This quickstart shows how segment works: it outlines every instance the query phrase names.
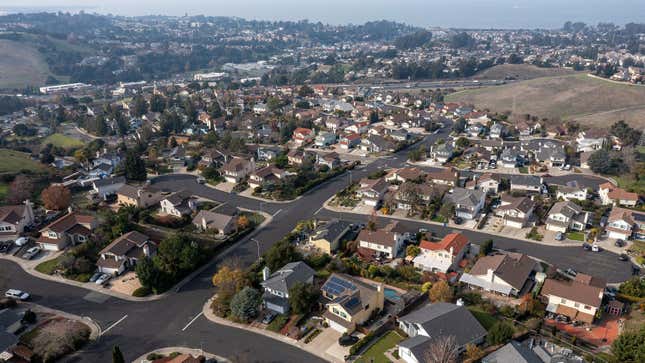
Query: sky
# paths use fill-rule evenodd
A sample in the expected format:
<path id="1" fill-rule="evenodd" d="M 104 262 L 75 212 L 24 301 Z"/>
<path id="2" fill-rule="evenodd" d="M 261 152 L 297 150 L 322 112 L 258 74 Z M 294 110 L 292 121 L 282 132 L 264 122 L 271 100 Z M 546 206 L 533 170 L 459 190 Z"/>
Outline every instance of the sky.
<path id="1" fill-rule="evenodd" d="M 594 24 L 601 22 L 612 22 L 616 24 L 645 21 L 645 0 L 209 0 L 13 0 L 0 0 L 0 10 L 13 11 L 17 8 L 56 10 L 67 7 L 80 7 L 89 12 L 109 13 L 123 15 L 199 15 L 236 16 L 248 19 L 277 20 L 298 20 L 305 19 L 333 24 L 361 23 L 372 20 L 387 19 L 424 27 L 491 28 L 559 28 L 566 20 L 579 21 Z"/>

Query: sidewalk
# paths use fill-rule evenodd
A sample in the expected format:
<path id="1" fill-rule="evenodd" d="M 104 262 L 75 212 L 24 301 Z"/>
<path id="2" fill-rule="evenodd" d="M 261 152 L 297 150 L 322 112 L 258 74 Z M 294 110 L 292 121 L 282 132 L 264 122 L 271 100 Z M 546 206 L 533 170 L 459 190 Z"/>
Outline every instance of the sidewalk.
<path id="1" fill-rule="evenodd" d="M 89 317 L 82 317 L 62 311 L 50 308 L 44 306 L 29 302 L 19 302 L 19 307 L 25 307 L 35 312 L 46 313 L 64 317 L 64 318 L 81 322 L 89 327 L 91 331 L 90 336 L 90 340 L 97 340 L 101 336 L 102 332 L 101 326 Z"/>
<path id="2" fill-rule="evenodd" d="M 173 353 L 189 354 L 194 357 L 200 356 L 204 356 L 205 358 L 214 360 L 219 363 L 230 363 L 231 361 L 223 357 L 210 353 L 204 351 L 200 349 L 189 348 L 185 347 L 167 347 L 154 350 L 146 353 L 135 359 L 132 363 L 145 363 L 150 362 L 147 358 L 147 356 L 154 353 L 166 356 L 168 356 Z"/>
<path id="3" fill-rule="evenodd" d="M 207 320 L 217 324 L 241 329 L 266 336 L 266 337 L 277 340 L 303 350 L 311 354 L 319 357 L 327 361 L 341 363 L 341 361 L 320 351 L 315 349 L 311 344 L 306 344 L 301 341 L 297 341 L 280 334 L 264 329 L 254 327 L 244 324 L 236 323 L 223 318 L 221 318 L 215 315 L 210 308 L 213 298 L 210 298 L 204 305 L 202 311 Z"/>

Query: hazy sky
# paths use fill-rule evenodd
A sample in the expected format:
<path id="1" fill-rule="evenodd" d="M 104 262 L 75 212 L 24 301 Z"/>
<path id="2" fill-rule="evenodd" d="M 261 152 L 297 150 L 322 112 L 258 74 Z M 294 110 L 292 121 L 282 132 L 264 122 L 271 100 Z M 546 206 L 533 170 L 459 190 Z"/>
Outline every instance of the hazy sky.
<path id="1" fill-rule="evenodd" d="M 601 21 L 620 24 L 645 21 L 645 0 L 209 0 L 62 0 L 0 0 L 0 9 L 11 7 L 44 7 L 50 11 L 60 7 L 83 7 L 91 11 L 127 15 L 145 15 L 156 14 L 171 15 L 196 14 L 234 16 L 252 19 L 281 20 L 295 20 L 306 19 L 334 24 L 349 23 L 360 23 L 370 20 L 384 19 L 400 21 L 419 26 L 468 27 L 529 28 L 542 27 L 551 28 L 560 27 L 567 19 L 595 24 Z"/>

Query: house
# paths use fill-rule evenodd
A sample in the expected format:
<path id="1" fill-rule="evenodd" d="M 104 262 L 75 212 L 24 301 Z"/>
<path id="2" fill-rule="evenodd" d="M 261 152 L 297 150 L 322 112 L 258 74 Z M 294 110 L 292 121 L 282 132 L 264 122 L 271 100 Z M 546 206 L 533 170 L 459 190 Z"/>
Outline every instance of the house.
<path id="1" fill-rule="evenodd" d="M 322 252 L 332 255 L 340 246 L 341 239 L 348 233 L 352 225 L 348 222 L 342 221 L 335 219 L 323 223 L 319 223 L 309 238 L 309 243 Z"/>
<path id="2" fill-rule="evenodd" d="M 610 204 L 631 207 L 635 207 L 639 200 L 639 197 L 637 193 L 628 192 L 625 190 L 617 187 L 609 182 L 599 185 L 599 196 L 603 205 L 608 205 Z"/>
<path id="3" fill-rule="evenodd" d="M 24 232 L 25 228 L 34 224 L 34 216 L 32 204 L 28 199 L 23 203 L 25 204 L 15 205 L 0 206 L 0 241 L 13 240 L 17 238 Z"/>
<path id="4" fill-rule="evenodd" d="M 477 174 L 473 175 L 473 179 L 466 182 L 465 188 L 470 189 L 475 189 L 484 191 L 487 194 L 497 194 L 499 189 L 499 181 L 497 177 L 490 173 L 485 173 L 480 175 Z"/>
<path id="5" fill-rule="evenodd" d="M 502 295 L 518 297 L 523 293 L 530 292 L 533 286 L 533 282 L 532 278 L 536 269 L 540 268 L 537 262 L 526 255 L 515 253 L 507 253 L 505 254 L 498 254 L 480 257 L 468 273 L 463 273 L 459 281 L 472 288 L 495 292 Z"/>
<path id="6" fill-rule="evenodd" d="M 326 304 L 326 310 L 323 316 L 324 321 L 333 329 L 339 332 L 351 334 L 357 327 L 365 322 L 375 314 L 383 310 L 384 302 L 384 289 L 383 284 L 367 280 L 359 279 L 345 274 L 333 273 L 327 280 L 321 288 L 322 296 L 328 300 Z"/>
<path id="7" fill-rule="evenodd" d="M 389 187 L 388 183 L 382 178 L 374 179 L 362 178 L 359 184 L 359 188 L 357 194 L 362 200 L 364 204 L 370 206 L 374 207 L 378 206 Z"/>
<path id="8" fill-rule="evenodd" d="M 509 194 L 503 194 L 501 198 L 501 202 L 498 208 L 496 208 L 494 212 L 496 216 L 502 217 L 505 226 L 507 226 L 520 229 L 530 225 L 535 207 L 535 203 L 531 198 L 525 197 L 514 197 Z"/>
<path id="9" fill-rule="evenodd" d="M 588 219 L 588 213 L 583 211 L 579 205 L 569 201 L 563 201 L 561 202 L 556 202 L 549 211 L 546 223 L 546 229 L 552 231 L 565 233 L 569 230 L 583 231 L 586 227 Z"/>
<path id="10" fill-rule="evenodd" d="M 441 198 L 450 187 L 445 185 L 436 185 L 426 182 L 418 184 L 411 181 L 407 181 L 400 185 L 396 192 L 395 196 L 398 209 L 407 210 L 411 210 L 415 207 L 426 205 L 431 202 L 435 198 Z"/>
<path id="11" fill-rule="evenodd" d="M 503 139 L 506 133 L 506 129 L 504 125 L 500 123 L 495 123 L 495 124 L 491 126 L 489 134 L 491 138 L 496 139 Z"/>
<path id="12" fill-rule="evenodd" d="M 133 206 L 137 208 L 148 208 L 159 203 L 164 196 L 163 192 L 149 185 L 137 186 L 129 184 L 125 184 L 116 191 L 117 199 L 118 204 L 125 206 Z"/>
<path id="13" fill-rule="evenodd" d="M 113 241 L 107 246 L 99 252 L 100 256 L 96 264 L 99 272 L 115 275 L 119 275 L 128 269 L 133 268 L 139 259 L 147 257 L 152 257 L 156 252 L 157 247 L 155 243 L 151 241 L 149 237 L 137 231 L 131 231 L 119 237 Z"/>
<path id="14" fill-rule="evenodd" d="M 397 146 L 392 142 L 384 138 L 383 136 L 371 134 L 366 138 L 361 140 L 360 149 L 367 152 L 372 152 L 376 153 L 383 152 L 394 152 Z"/>
<path id="15" fill-rule="evenodd" d="M 230 156 L 214 148 L 210 149 L 206 149 L 203 153 L 201 157 L 200 164 L 205 167 L 214 166 L 219 168 L 220 167 L 230 160 Z"/>
<path id="16" fill-rule="evenodd" d="M 353 148 L 361 144 L 361 135 L 356 133 L 347 133 L 340 137 L 339 142 L 341 149 L 348 150 Z"/>
<path id="17" fill-rule="evenodd" d="M 450 233 L 443 238 L 440 242 L 431 242 L 424 239 L 419 245 L 421 253 L 413 259 L 414 266 L 427 271 L 446 273 L 457 268 L 458 264 L 464 257 L 469 248 L 470 243 L 466 237 L 459 233 Z"/>
<path id="18" fill-rule="evenodd" d="M 587 189 L 579 185 L 578 181 L 567 182 L 567 185 L 563 186 L 558 186 L 556 196 L 557 199 L 561 199 L 567 201 L 574 200 L 578 200 L 582 201 L 587 199 L 588 196 Z"/>
<path id="19" fill-rule="evenodd" d="M 311 143 L 314 137 L 314 131 L 308 128 L 298 127 L 293 132 L 292 139 L 297 146 L 302 146 Z"/>
<path id="20" fill-rule="evenodd" d="M 536 161 L 543 163 L 550 167 L 560 167 L 565 165 L 567 157 L 563 143 L 557 140 L 545 139 L 533 139 L 520 142 L 521 149 L 531 153 Z"/>
<path id="21" fill-rule="evenodd" d="M 507 168 L 513 168 L 517 167 L 520 163 L 521 158 L 519 150 L 512 148 L 505 148 L 502 152 L 500 156 L 501 163 L 502 167 Z"/>
<path id="22" fill-rule="evenodd" d="M 191 196 L 188 192 L 183 190 L 174 193 L 166 197 L 160 201 L 161 211 L 162 213 L 174 216 L 180 218 L 187 216 L 197 209 L 196 199 Z"/>
<path id="23" fill-rule="evenodd" d="M 432 145 L 429 154 L 430 158 L 434 161 L 436 161 L 442 164 L 450 160 L 454 154 L 454 150 L 453 146 L 449 143 L 444 143 L 436 145 Z"/>
<path id="24" fill-rule="evenodd" d="M 633 210 L 617 207 L 613 207 L 607 221 L 605 229 L 608 233 L 609 238 L 621 239 L 626 240 L 630 238 L 637 240 L 645 240 L 645 213 Z"/>
<path id="25" fill-rule="evenodd" d="M 297 149 L 291 149 L 287 154 L 288 161 L 289 165 L 294 165 L 298 166 L 302 165 L 305 161 L 309 159 L 309 154 L 305 153 L 303 150 Z"/>
<path id="26" fill-rule="evenodd" d="M 234 232 L 237 227 L 237 219 L 235 215 L 229 215 L 216 212 L 215 211 L 201 210 L 197 214 L 193 219 L 192 222 L 195 227 L 203 231 L 215 232 L 218 236 L 223 237 Z"/>
<path id="27" fill-rule="evenodd" d="M 336 141 L 336 136 L 337 135 L 332 132 L 322 131 L 318 133 L 318 134 L 315 138 L 314 142 L 316 146 L 321 147 L 325 147 L 334 144 Z"/>
<path id="28" fill-rule="evenodd" d="M 469 220 L 475 219 L 479 214 L 485 203 L 486 193 L 481 190 L 472 190 L 458 187 L 454 188 L 444 196 L 444 203 L 450 203 L 454 205 L 455 209 L 455 215 L 458 217 Z"/>
<path id="29" fill-rule="evenodd" d="M 339 118 L 335 117 L 328 117 L 325 121 L 325 127 L 332 132 L 335 133 L 341 129 L 345 123 L 344 119 Z"/>
<path id="30" fill-rule="evenodd" d="M 425 355 L 437 338 L 450 336 L 454 337 L 458 353 L 464 352 L 467 344 L 478 345 L 484 342 L 487 332 L 467 308 L 449 303 L 439 302 L 426 305 L 408 314 L 398 318 L 398 327 L 408 335 L 408 339 L 401 341 L 398 345 L 398 353 L 400 358 L 408 363 L 430 363 Z"/>
<path id="31" fill-rule="evenodd" d="M 543 363 L 543 361 L 537 353 L 527 346 L 518 342 L 513 340 L 497 350 L 481 359 L 481 363 L 503 363 L 507 362 L 520 363 Z"/>
<path id="32" fill-rule="evenodd" d="M 577 152 L 590 152 L 598 150 L 602 148 L 605 144 L 607 135 L 606 132 L 598 129 L 594 129 L 592 130 L 584 131 L 580 131 L 576 139 L 577 147 Z"/>
<path id="33" fill-rule="evenodd" d="M 427 172 L 427 180 L 428 180 L 436 184 L 453 186 L 457 186 L 459 182 L 459 170 L 452 168 L 441 168 L 433 169 Z"/>
<path id="34" fill-rule="evenodd" d="M 45 250 L 52 251 L 61 251 L 70 244 L 84 243 L 88 240 L 97 225 L 97 221 L 93 216 L 85 215 L 80 215 L 74 212 L 71 212 L 56 220 L 40 230 L 41 235 L 37 240 L 38 245 Z"/>
<path id="35" fill-rule="evenodd" d="M 590 324 L 593 322 L 597 311 L 601 305 L 606 282 L 601 279 L 587 275 L 579 273 L 574 280 L 565 281 L 546 278 L 540 294 L 548 300 L 546 311 L 556 314 L 567 316 L 573 321 L 578 321 Z"/>
<path id="36" fill-rule="evenodd" d="M 405 167 L 403 168 L 395 169 L 391 171 L 385 176 L 385 180 L 390 183 L 398 182 L 403 183 L 411 181 L 415 181 L 420 180 L 424 173 L 421 169 L 414 167 Z"/>
<path id="37" fill-rule="evenodd" d="M 542 177 L 533 175 L 520 175 L 514 174 L 508 176 L 511 191 L 518 191 L 539 193 L 544 189 Z"/>
<path id="38" fill-rule="evenodd" d="M 362 229 L 357 237 L 358 245 L 359 250 L 365 254 L 378 258 L 382 257 L 388 259 L 396 258 L 403 245 L 403 236 L 398 233 L 380 229 L 373 231 L 366 229 Z"/>
<path id="39" fill-rule="evenodd" d="M 351 132 L 357 134 L 361 134 L 366 133 L 369 127 L 369 122 L 367 121 L 360 121 L 352 124 L 346 127 L 345 128 L 346 131 Z"/>
<path id="40" fill-rule="evenodd" d="M 250 173 L 248 182 L 250 187 L 254 189 L 259 187 L 263 187 L 267 185 L 274 184 L 286 177 L 286 172 L 278 167 L 271 165 L 265 167 Z"/>
<path id="41" fill-rule="evenodd" d="M 95 180 L 92 185 L 93 191 L 98 197 L 104 200 L 111 196 L 115 195 L 119 189 L 125 185 L 126 181 L 125 176 L 120 176 L 118 177 L 114 177 Z"/>
<path id="42" fill-rule="evenodd" d="M 299 283 L 308 284 L 313 284 L 315 271 L 304 262 L 300 261 L 288 263 L 280 269 L 269 275 L 268 267 L 263 273 L 263 280 L 260 285 L 264 288 L 263 303 L 265 307 L 280 314 L 284 314 L 288 313 L 290 309 L 289 302 L 289 293 L 293 286 Z"/>
<path id="43" fill-rule="evenodd" d="M 327 170 L 332 170 L 340 166 L 341 164 L 340 158 L 337 152 L 332 152 L 331 153 L 327 153 L 323 155 L 317 154 L 316 157 L 316 163 L 320 166 L 325 166 L 329 169 Z"/>
<path id="44" fill-rule="evenodd" d="M 111 165 L 106 163 L 102 163 L 98 165 L 97 165 L 91 169 L 88 173 L 89 178 L 105 178 L 111 176 L 114 171 L 114 166 Z"/>
<path id="45" fill-rule="evenodd" d="M 226 182 L 233 183 L 237 183 L 244 179 L 248 174 L 254 171 L 256 167 L 254 159 L 252 158 L 249 160 L 239 157 L 234 157 L 221 168 L 223 174 Z"/>

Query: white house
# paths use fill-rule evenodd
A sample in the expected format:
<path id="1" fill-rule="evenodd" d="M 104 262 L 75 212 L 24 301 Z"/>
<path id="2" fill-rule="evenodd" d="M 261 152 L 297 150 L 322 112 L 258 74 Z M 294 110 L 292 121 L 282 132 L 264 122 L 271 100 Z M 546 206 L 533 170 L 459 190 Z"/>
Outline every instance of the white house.
<path id="1" fill-rule="evenodd" d="M 581 231 L 585 230 L 588 219 L 588 213 L 583 211 L 581 207 L 574 203 L 569 201 L 556 202 L 549 212 L 546 222 L 546 229 L 552 231 L 563 233 L 571 229 L 572 230 Z"/>
<path id="2" fill-rule="evenodd" d="M 596 314 L 601 305 L 606 283 L 600 279 L 580 273 L 576 277 L 574 281 L 564 281 L 552 279 L 546 279 L 540 294 L 548 298 L 548 303 L 546 309 L 549 312 L 569 317 L 572 321 L 580 321 L 589 324 L 593 322 Z"/>
<path id="3" fill-rule="evenodd" d="M 390 259 L 394 258 L 397 256 L 403 245 L 403 235 L 398 233 L 381 229 L 373 231 L 362 229 L 357 238 L 359 248 L 370 251 L 368 252 L 377 257 L 383 257 Z"/>
<path id="4" fill-rule="evenodd" d="M 484 205 L 486 194 L 483 190 L 473 190 L 457 187 L 452 189 L 452 192 L 448 193 L 444 196 L 444 202 L 453 204 L 455 208 L 455 215 L 458 217 L 469 220 L 475 219 L 479 214 Z"/>
<path id="5" fill-rule="evenodd" d="M 25 204 L 15 205 L 0 206 L 0 241 L 11 240 L 15 240 L 20 234 L 24 232 L 25 227 L 33 225 L 34 221 L 34 216 L 32 204 L 28 199 L 23 203 Z"/>
<path id="6" fill-rule="evenodd" d="M 197 210 L 197 206 L 196 199 L 191 196 L 190 194 L 185 191 L 178 191 L 161 200 L 160 204 L 162 213 L 174 216 L 179 218 L 190 215 L 193 211 Z"/>
<path id="7" fill-rule="evenodd" d="M 413 262 L 415 267 L 428 271 L 446 273 L 452 270 L 455 270 L 467 251 L 469 246 L 469 241 L 465 236 L 459 233 L 452 233 L 445 236 L 441 241 L 436 243 L 424 240 L 420 244 L 421 253 L 414 258 Z"/>
<path id="8" fill-rule="evenodd" d="M 106 178 L 94 181 L 92 185 L 93 191 L 98 197 L 105 200 L 110 196 L 116 195 L 118 190 L 124 186 L 126 182 L 126 178 L 122 176 L 118 177 Z"/>
<path id="9" fill-rule="evenodd" d="M 121 274 L 128 269 L 134 267 L 139 259 L 153 256 L 156 251 L 156 244 L 150 240 L 148 236 L 136 231 L 131 231 L 117 238 L 102 250 L 99 252 L 100 256 L 96 264 L 98 268 L 99 272 L 117 275 Z"/>
<path id="10" fill-rule="evenodd" d="M 508 296 L 517 296 L 522 291 L 529 290 L 533 285 L 531 278 L 534 271 L 539 268 L 539 264 L 528 256 L 523 254 L 510 253 L 508 254 L 498 254 L 480 257 L 468 273 L 461 274 L 460 281 L 472 288 L 489 291 Z"/>

